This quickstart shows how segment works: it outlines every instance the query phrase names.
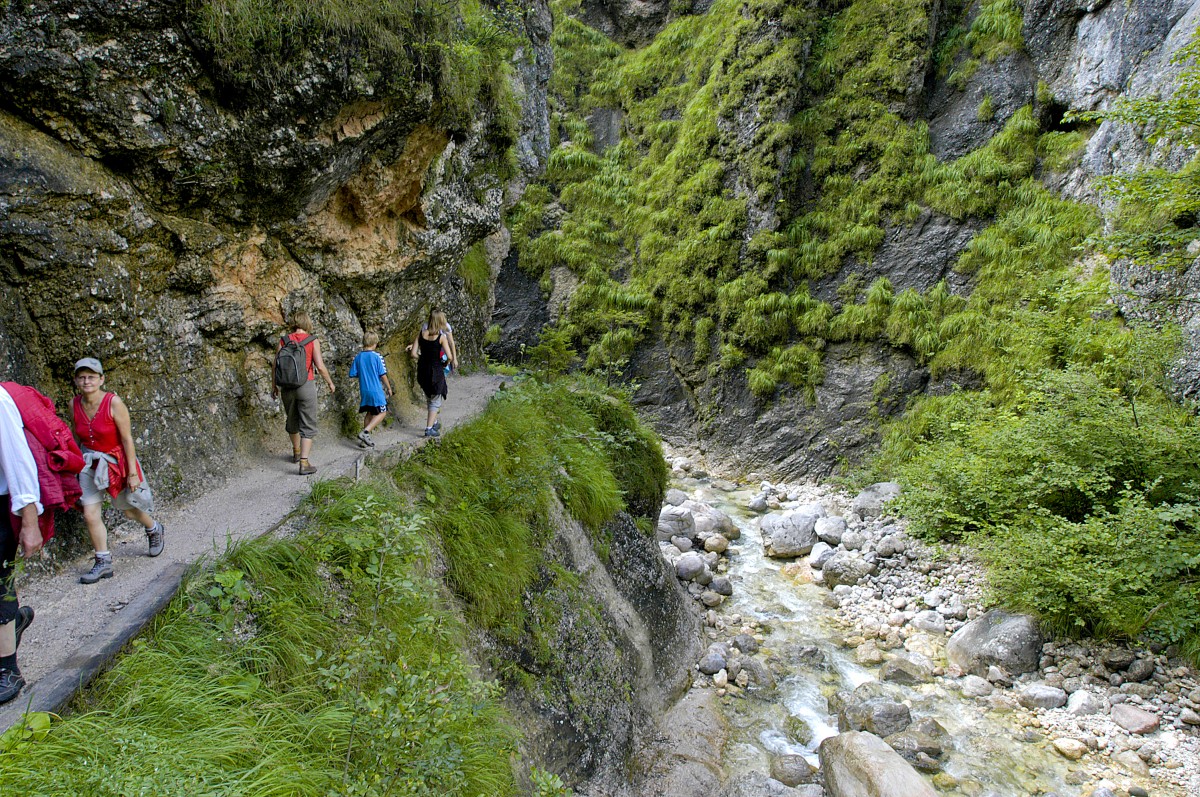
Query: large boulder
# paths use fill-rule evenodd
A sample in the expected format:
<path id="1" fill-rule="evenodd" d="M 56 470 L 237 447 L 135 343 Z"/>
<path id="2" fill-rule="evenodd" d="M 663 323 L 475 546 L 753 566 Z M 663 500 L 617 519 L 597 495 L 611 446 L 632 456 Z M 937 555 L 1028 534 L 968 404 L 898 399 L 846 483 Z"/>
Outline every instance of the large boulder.
<path id="1" fill-rule="evenodd" d="M 908 705 L 885 697 L 876 697 L 859 702 L 846 703 L 838 713 L 839 729 L 871 732 L 883 737 L 902 732 L 907 729 L 911 722 L 911 715 Z"/>
<path id="2" fill-rule="evenodd" d="M 866 561 L 861 557 L 849 551 L 839 551 L 823 563 L 824 582 L 831 588 L 840 585 L 855 586 L 861 579 L 874 572 L 874 566 Z"/>
<path id="3" fill-rule="evenodd" d="M 871 733 L 851 731 L 823 740 L 818 749 L 828 797 L 936 797 L 937 793 L 921 775 L 879 737 Z"/>
<path id="4" fill-rule="evenodd" d="M 718 533 L 730 539 L 735 539 L 738 535 L 738 529 L 730 517 L 722 511 L 702 502 L 689 500 L 680 505 L 683 508 L 690 510 L 694 518 L 696 534 Z"/>
<path id="5" fill-rule="evenodd" d="M 1113 706 L 1110 713 L 1112 720 L 1131 734 L 1146 734 L 1157 730 L 1160 724 L 1160 718 L 1154 713 L 1130 704 L 1122 703 Z"/>
<path id="6" fill-rule="evenodd" d="M 776 558 L 791 558 L 807 555 L 818 541 L 815 527 L 818 517 L 813 514 L 791 511 L 770 514 L 761 518 L 759 522 L 763 537 L 764 548 L 768 556 Z"/>
<path id="7" fill-rule="evenodd" d="M 665 505 L 660 511 L 657 527 L 658 540 L 669 540 L 673 537 L 679 537 L 694 538 L 696 530 L 696 523 L 692 511 L 682 506 Z"/>
<path id="8" fill-rule="evenodd" d="M 1013 675 L 1034 671 L 1038 667 L 1043 638 L 1033 619 L 1029 616 L 1008 613 L 1001 610 L 992 610 L 965 625 L 950 638 L 946 651 L 948 662 L 966 672 L 985 677 L 990 666 L 998 666 Z"/>
<path id="9" fill-rule="evenodd" d="M 875 518 L 883 514 L 884 504 L 899 496 L 901 489 L 900 484 L 893 482 L 881 482 L 869 486 L 860 493 L 853 501 L 852 510 L 862 518 Z"/>

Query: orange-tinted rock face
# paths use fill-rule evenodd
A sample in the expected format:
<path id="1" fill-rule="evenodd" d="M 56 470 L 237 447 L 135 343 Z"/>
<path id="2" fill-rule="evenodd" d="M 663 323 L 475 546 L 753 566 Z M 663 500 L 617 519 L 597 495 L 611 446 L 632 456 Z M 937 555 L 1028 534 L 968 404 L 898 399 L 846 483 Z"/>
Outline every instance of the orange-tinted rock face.
<path id="1" fill-rule="evenodd" d="M 432 304 L 449 312 L 463 359 L 478 357 L 491 307 L 488 294 L 468 291 L 458 272 L 464 253 L 501 227 L 502 178 L 496 171 L 512 141 L 495 132 L 490 102 L 476 101 L 473 114 L 449 113 L 437 70 L 419 69 L 410 53 L 366 54 L 334 36 L 311 40 L 285 68 L 233 70 L 211 52 L 173 0 L 83 4 L 65 16 L 43 0 L 32 0 L 0 9 L 0 267 L 0 358 L 10 377 L 36 385 L 61 402 L 70 396 L 69 367 L 84 354 L 103 359 L 111 387 L 125 397 L 133 412 L 140 452 L 153 471 L 175 473 L 158 481 L 165 496 L 204 480 L 235 449 L 262 432 L 280 433 L 279 404 L 270 398 L 270 359 L 287 315 L 303 308 L 316 323 L 330 371 L 342 376 L 369 326 L 382 335 L 384 353 L 402 351 Z M 321 399 L 331 420 L 357 399 L 349 389 Z M 395 356 L 391 366 L 401 386 L 409 358 Z"/>

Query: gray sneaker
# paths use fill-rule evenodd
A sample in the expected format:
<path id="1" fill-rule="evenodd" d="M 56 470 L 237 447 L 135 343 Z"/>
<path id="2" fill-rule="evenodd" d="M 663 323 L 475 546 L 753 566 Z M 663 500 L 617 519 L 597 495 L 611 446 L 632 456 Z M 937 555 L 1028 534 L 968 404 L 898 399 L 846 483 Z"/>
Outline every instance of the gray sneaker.
<path id="1" fill-rule="evenodd" d="M 357 439 L 365 446 L 371 448 L 376 447 L 370 434 L 365 431 L 363 431 L 358 434 Z"/>
<path id="2" fill-rule="evenodd" d="M 164 536 L 165 528 L 161 522 L 156 522 L 154 526 L 146 532 L 148 544 L 148 556 L 152 557 L 156 557 L 161 554 L 164 548 Z"/>
<path id="3" fill-rule="evenodd" d="M 102 579 L 113 577 L 114 573 L 111 557 L 104 557 L 96 556 L 92 568 L 87 572 L 80 576 L 80 583 L 87 584 L 93 584 Z"/>

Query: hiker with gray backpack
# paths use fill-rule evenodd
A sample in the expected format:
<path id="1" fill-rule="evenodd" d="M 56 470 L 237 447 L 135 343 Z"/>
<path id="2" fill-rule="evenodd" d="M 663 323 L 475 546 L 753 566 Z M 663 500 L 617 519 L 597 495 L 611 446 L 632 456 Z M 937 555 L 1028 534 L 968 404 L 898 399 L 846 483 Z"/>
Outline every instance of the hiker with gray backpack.
<path id="1" fill-rule="evenodd" d="M 301 311 L 293 314 L 290 321 L 291 333 L 281 337 L 273 368 L 272 397 L 281 396 L 287 418 L 285 427 L 292 441 L 292 461 L 299 466 L 298 473 L 303 476 L 315 473 L 317 468 L 310 463 L 312 441 L 316 434 L 318 406 L 314 371 L 322 375 L 331 393 L 335 393 L 335 387 L 322 359 L 320 342 L 312 332 L 313 326 L 308 313 Z"/>

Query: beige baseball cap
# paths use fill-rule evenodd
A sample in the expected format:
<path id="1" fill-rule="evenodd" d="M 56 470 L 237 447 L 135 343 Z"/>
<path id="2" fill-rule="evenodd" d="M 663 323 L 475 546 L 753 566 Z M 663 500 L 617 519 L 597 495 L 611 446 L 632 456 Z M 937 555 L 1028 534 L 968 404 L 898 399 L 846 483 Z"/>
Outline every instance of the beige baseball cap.
<path id="1" fill-rule="evenodd" d="M 75 364 L 74 372 L 84 369 L 89 370 L 101 375 L 104 373 L 102 364 L 98 359 L 91 357 L 80 358 Z"/>

